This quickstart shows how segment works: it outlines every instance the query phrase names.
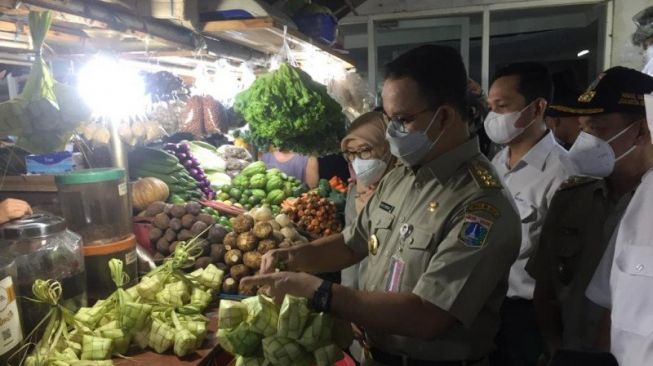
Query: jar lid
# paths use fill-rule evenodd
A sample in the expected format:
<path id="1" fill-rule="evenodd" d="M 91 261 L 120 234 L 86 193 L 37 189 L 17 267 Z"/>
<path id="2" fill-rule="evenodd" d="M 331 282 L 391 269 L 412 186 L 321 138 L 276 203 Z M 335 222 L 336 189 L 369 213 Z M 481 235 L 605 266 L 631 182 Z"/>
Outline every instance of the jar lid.
<path id="1" fill-rule="evenodd" d="M 35 214 L 11 221 L 1 226 L 0 227 L 0 238 L 8 240 L 12 240 L 34 238 L 43 237 L 62 232 L 62 231 L 66 230 L 66 220 L 60 217 L 46 214 Z"/>
<path id="2" fill-rule="evenodd" d="M 125 175 L 125 170 L 121 168 L 97 168 L 95 169 L 86 169 L 55 176 L 55 183 L 62 185 L 74 185 L 79 184 L 94 183 L 117 180 L 123 178 Z"/>

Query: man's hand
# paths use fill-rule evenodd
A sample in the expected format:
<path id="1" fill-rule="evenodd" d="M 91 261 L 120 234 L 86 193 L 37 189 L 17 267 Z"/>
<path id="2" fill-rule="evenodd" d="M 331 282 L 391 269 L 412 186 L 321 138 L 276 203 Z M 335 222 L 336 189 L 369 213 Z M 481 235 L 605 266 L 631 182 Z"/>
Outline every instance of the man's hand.
<path id="1" fill-rule="evenodd" d="M 11 220 L 23 217 L 23 216 L 32 214 L 32 210 L 30 206 L 27 202 L 20 200 L 10 198 L 0 202 L 0 224 L 5 223 Z"/>
<path id="2" fill-rule="evenodd" d="M 285 248 L 281 249 L 270 250 L 262 256 L 260 271 L 261 274 L 267 274 L 274 273 L 278 270 L 282 271 L 295 270 L 294 263 L 294 248 Z"/>
<path id="3" fill-rule="evenodd" d="M 276 272 L 243 278 L 241 282 L 242 286 L 261 286 L 265 289 L 264 293 L 274 299 L 277 303 L 281 303 L 287 294 L 299 297 L 303 297 L 311 299 L 322 282 L 321 278 L 305 273 L 283 272 Z"/>

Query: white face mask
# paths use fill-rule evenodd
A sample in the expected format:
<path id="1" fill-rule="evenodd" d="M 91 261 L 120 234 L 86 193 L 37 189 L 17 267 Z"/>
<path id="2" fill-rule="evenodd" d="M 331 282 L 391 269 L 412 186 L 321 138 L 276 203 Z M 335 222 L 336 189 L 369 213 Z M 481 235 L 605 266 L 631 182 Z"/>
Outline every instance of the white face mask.
<path id="1" fill-rule="evenodd" d="M 442 108 L 439 108 L 434 115 L 424 131 L 415 131 L 411 132 L 398 130 L 396 125 L 392 122 L 388 124 L 386 131 L 386 138 L 390 145 L 390 150 L 392 154 L 409 167 L 417 166 L 433 148 L 443 135 L 446 130 L 446 126 L 434 141 L 430 140 L 427 134 L 440 112 Z"/>
<path id="2" fill-rule="evenodd" d="M 488 114 L 484 122 L 484 127 L 488 136 L 494 143 L 501 144 L 506 144 L 510 142 L 520 135 L 535 122 L 534 118 L 526 127 L 516 127 L 515 124 L 518 121 L 522 114 L 532 103 L 520 111 L 501 114 L 491 111 Z"/>
<path id="3" fill-rule="evenodd" d="M 642 72 L 651 76 L 653 76 L 653 46 L 649 46 L 645 52 L 645 65 L 643 69 L 642 68 Z"/>
<path id="4" fill-rule="evenodd" d="M 382 178 L 388 164 L 384 161 L 379 159 L 361 159 L 357 157 L 352 161 L 352 167 L 356 175 L 356 182 L 362 186 L 368 186 L 377 183 Z"/>
<path id="5" fill-rule="evenodd" d="M 622 135 L 637 123 L 633 123 L 607 141 L 583 131 L 579 135 L 569 151 L 568 156 L 575 164 L 578 172 L 582 175 L 601 178 L 611 175 L 617 162 L 635 150 L 637 146 L 635 145 L 618 157 L 616 157 L 613 149 L 610 143 Z"/>

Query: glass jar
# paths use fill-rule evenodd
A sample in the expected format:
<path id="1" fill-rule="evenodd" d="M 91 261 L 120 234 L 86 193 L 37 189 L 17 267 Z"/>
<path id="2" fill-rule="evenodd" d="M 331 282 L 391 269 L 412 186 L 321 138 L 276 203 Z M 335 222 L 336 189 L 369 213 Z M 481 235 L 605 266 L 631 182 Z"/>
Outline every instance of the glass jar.
<path id="1" fill-rule="evenodd" d="M 128 188 L 124 169 L 114 168 L 102 168 L 98 169 L 87 169 L 61 175 L 55 177 L 62 214 L 66 220 L 69 229 L 81 235 L 85 246 L 92 245 L 98 245 L 115 242 L 124 239 L 132 233 L 131 212 Z"/>
<path id="2" fill-rule="evenodd" d="M 0 365 L 8 365 L 10 356 L 14 356 L 20 347 L 20 343 L 23 339 L 22 324 L 17 299 L 18 295 L 16 291 L 15 282 L 17 278 L 17 271 L 15 261 L 7 257 L 0 257 Z M 18 363 L 12 358 L 12 365 Z"/>
<path id="3" fill-rule="evenodd" d="M 59 303 L 74 311 L 87 304 L 87 291 L 84 259 L 81 249 L 81 237 L 66 229 L 66 221 L 61 217 L 39 214 L 12 221 L 0 226 L 0 245 L 1 251 L 14 260 L 17 268 L 17 287 L 21 297 L 19 301 L 22 317 L 24 334 L 29 334 L 47 313 L 49 309 L 47 305 L 28 301 L 25 297 L 33 297 L 32 284 L 37 279 L 47 280 L 51 279 L 59 281 L 62 286 L 63 292 Z"/>

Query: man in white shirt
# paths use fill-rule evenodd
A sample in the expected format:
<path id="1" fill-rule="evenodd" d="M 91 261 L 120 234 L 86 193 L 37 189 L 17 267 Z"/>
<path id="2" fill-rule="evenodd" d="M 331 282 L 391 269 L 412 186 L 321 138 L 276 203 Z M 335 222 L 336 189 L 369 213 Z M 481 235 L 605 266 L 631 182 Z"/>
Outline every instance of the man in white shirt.
<path id="1" fill-rule="evenodd" d="M 641 47 L 644 52 L 644 65 L 642 72 L 647 74 L 653 77 L 653 6 L 651 6 L 641 11 L 632 18 L 637 27 L 636 31 L 632 36 L 633 44 Z"/>
<path id="2" fill-rule="evenodd" d="M 641 181 L 622 219 L 619 227 L 603 257 L 586 292 L 588 298 L 597 304 L 610 310 L 610 350 L 615 356 L 621 366 L 640 366 L 653 364 L 653 189 L 653 148 L 651 141 L 652 120 L 646 121 L 644 95 L 653 92 L 653 77 L 631 70 L 638 75 L 636 80 L 620 78 L 620 82 L 625 87 L 612 97 L 615 108 L 627 111 L 633 121 L 626 136 L 611 144 L 616 160 L 615 169 L 630 170 L 634 180 L 641 177 Z M 593 134 L 602 139 L 607 140 L 606 129 L 597 124 Z M 598 90 L 595 97 L 599 96 Z"/>
<path id="3" fill-rule="evenodd" d="M 546 108 L 552 94 L 552 82 L 547 67 L 538 63 L 521 63 L 508 66 L 497 73 L 489 91 L 488 100 L 491 110 L 484 124 L 485 130 L 493 142 L 507 146 L 494 157 L 492 162 L 512 196 L 519 212 L 522 224 L 522 241 L 519 255 L 510 272 L 508 293 L 501 310 L 502 322 L 497 339 L 497 352 L 490 358 L 493 365 L 511 366 L 535 365 L 542 350 L 542 341 L 537 325 L 533 304 L 534 279 L 525 271 L 526 264 L 536 249 L 542 226 L 552 198 L 559 186 L 574 173 L 573 163 L 566 158 L 566 152 L 556 141 L 545 125 L 544 118 Z"/>

